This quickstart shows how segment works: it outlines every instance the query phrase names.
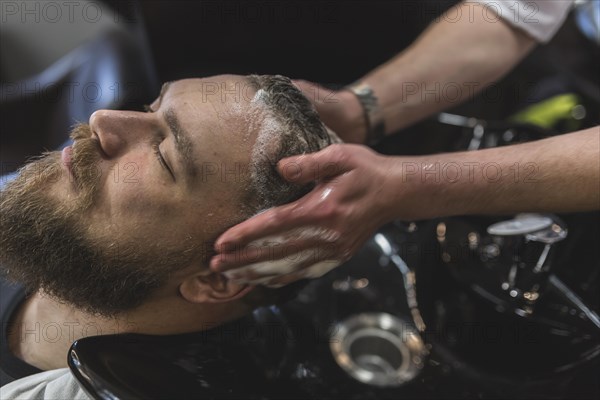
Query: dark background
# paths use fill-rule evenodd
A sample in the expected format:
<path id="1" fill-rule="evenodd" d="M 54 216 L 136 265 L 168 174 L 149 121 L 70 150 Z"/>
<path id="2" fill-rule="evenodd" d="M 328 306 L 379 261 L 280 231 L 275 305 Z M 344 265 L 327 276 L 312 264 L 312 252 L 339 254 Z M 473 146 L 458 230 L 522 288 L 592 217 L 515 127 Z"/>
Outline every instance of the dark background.
<path id="1" fill-rule="evenodd" d="M 160 81 L 197 76 L 207 76 L 224 73 L 245 74 L 280 74 L 313 81 L 335 88 L 351 83 L 407 48 L 428 25 L 459 1 L 453 0 L 352 1 L 145 1 L 140 4 Z M 580 93 L 595 106 L 600 100 L 600 89 L 600 49 L 584 37 L 571 17 L 549 44 L 539 46 L 493 89 L 448 111 L 490 120 L 502 120 L 545 97 L 571 91 Z M 429 120 L 412 126 L 379 146 L 378 151 L 393 154 L 424 154 L 453 150 L 458 133 L 443 128 L 436 122 Z M 600 115 L 596 106 L 593 117 L 583 124 L 593 125 Z M 461 44 L 456 44 L 457 51 L 461 51 Z"/>
<path id="2" fill-rule="evenodd" d="M 246 74 L 250 73 L 277 74 L 330 83 L 349 83 L 390 58 L 409 45 L 431 20 L 455 3 L 451 0 L 365 1 L 223 1 L 210 0 L 206 1 L 144 1 L 141 5 L 160 78 L 169 80 L 192 76 L 203 76 L 224 73 Z"/>

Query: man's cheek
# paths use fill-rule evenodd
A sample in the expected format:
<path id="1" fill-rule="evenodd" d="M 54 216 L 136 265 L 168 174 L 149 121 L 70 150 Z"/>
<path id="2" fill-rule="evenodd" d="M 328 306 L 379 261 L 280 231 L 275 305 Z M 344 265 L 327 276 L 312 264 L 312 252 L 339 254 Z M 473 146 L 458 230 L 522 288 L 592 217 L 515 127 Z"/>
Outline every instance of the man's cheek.
<path id="1" fill-rule="evenodd" d="M 149 167 L 145 165 L 141 158 L 137 157 L 135 158 L 129 158 L 125 160 L 120 160 L 114 163 L 106 173 L 107 174 L 106 181 L 108 184 L 123 185 L 133 185 L 141 183 L 148 180 L 149 174 Z"/>
<path id="2" fill-rule="evenodd" d="M 238 186 L 243 184 L 248 181 L 251 172 L 249 164 L 247 160 L 232 160 L 226 161 L 218 157 L 218 153 L 215 152 L 215 159 L 204 161 L 198 163 L 198 172 L 197 181 L 205 185 L 217 185 L 221 184 L 234 185 Z"/>

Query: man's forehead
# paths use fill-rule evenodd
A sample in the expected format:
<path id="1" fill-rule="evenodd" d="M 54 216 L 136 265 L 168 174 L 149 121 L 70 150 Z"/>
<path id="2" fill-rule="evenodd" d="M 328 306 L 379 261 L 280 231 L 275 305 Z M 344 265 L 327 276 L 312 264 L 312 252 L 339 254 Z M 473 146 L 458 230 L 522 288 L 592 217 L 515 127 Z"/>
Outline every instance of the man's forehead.
<path id="1" fill-rule="evenodd" d="M 178 115 L 183 128 L 189 132 L 189 136 L 202 156 L 196 159 L 200 164 L 214 162 L 220 165 L 224 162 L 247 163 L 250 156 L 265 115 L 264 104 L 255 100 L 256 89 L 245 76 L 227 75 L 222 75 L 213 77 L 185 79 L 168 83 L 163 92 L 168 99 L 166 107 Z M 204 150 L 211 148 L 210 155 Z"/>
<path id="2" fill-rule="evenodd" d="M 242 102 L 249 102 L 255 97 L 256 89 L 246 77 L 237 75 L 219 75 L 215 76 L 202 78 L 190 78 L 164 83 L 163 92 L 168 91 L 173 94 L 180 94 L 193 93 L 203 95 L 206 99 Z"/>

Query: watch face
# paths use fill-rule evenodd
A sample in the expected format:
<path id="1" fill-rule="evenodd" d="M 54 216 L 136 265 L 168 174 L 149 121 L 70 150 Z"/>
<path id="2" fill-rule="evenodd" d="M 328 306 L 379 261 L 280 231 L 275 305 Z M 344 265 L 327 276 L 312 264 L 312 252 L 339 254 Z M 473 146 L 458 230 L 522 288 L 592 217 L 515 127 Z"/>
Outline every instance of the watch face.
<path id="1" fill-rule="evenodd" d="M 362 83 L 355 85 L 351 85 L 349 88 L 358 96 L 367 96 L 372 95 L 373 92 L 370 86 L 366 84 Z"/>
<path id="2" fill-rule="evenodd" d="M 367 86 L 362 86 L 357 88 L 358 93 L 363 96 L 371 95 L 372 94 L 372 90 Z"/>
<path id="3" fill-rule="evenodd" d="M 514 219 L 497 223 L 492 225 L 487 228 L 487 232 L 492 235 L 503 236 L 525 235 L 545 229 L 552 225 L 553 221 L 551 218 L 537 214 L 519 214 Z"/>

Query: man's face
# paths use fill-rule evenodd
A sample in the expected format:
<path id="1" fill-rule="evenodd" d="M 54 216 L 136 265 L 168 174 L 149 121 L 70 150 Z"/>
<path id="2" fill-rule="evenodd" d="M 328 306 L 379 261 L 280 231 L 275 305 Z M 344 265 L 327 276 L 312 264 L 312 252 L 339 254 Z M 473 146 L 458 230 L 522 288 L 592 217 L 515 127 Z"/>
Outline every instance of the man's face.
<path id="1" fill-rule="evenodd" d="M 91 116 L 89 126 L 81 125 L 73 131 L 74 144 L 60 153 L 54 152 L 31 164 L 2 193 L 2 236 L 3 256 L 9 266 L 13 257 L 26 265 L 18 271 L 16 279 L 36 287 L 43 287 L 72 303 L 87 305 L 88 309 L 118 310 L 133 306 L 151 290 L 160 288 L 175 266 L 203 269 L 201 260 L 207 245 L 223 230 L 245 217 L 243 200 L 249 183 L 248 172 L 257 134 L 256 123 L 261 120 L 262 110 L 253 99 L 255 92 L 243 77 L 221 76 L 204 79 L 188 79 L 165 85 L 161 94 L 150 106 L 150 112 L 98 111 Z"/>
<path id="2" fill-rule="evenodd" d="M 83 217 L 92 237 L 112 238 L 116 237 L 168 247 L 178 246 L 187 241 L 206 241 L 239 218 L 243 187 L 247 180 L 247 172 L 256 133 L 248 130 L 246 119 L 254 91 L 239 77 L 224 76 L 204 79 L 189 79 L 166 84 L 161 94 L 149 107 L 149 112 L 114 111 L 104 110 L 95 112 L 90 119 L 91 136 L 99 145 L 93 172 L 97 180 L 92 205 Z M 51 192 L 54 196 L 64 202 L 77 201 L 78 194 L 77 179 L 69 175 L 67 162 L 64 173 Z M 76 139 L 71 151 L 73 159 L 77 159 L 78 142 Z"/>

